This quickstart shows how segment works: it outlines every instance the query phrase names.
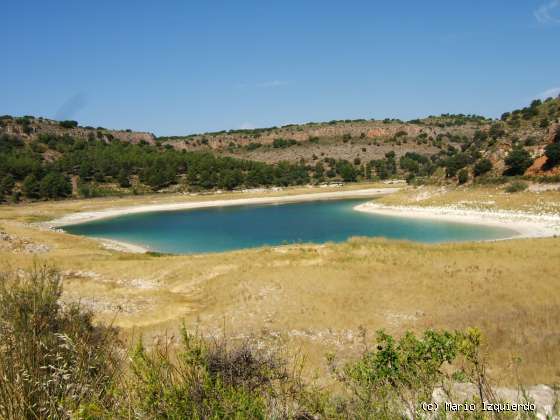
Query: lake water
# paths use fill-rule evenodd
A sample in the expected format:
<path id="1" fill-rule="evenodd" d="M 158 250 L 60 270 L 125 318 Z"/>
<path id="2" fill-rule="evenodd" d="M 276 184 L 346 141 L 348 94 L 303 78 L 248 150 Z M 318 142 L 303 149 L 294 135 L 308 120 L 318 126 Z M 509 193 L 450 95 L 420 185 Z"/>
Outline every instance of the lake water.
<path id="1" fill-rule="evenodd" d="M 66 232 L 81 235 L 118 240 L 144 246 L 154 251 L 173 253 L 189 253 L 216 252 L 270 245 L 279 245 L 293 243 L 310 243 L 340 242 L 356 236 L 381 237 L 431 243 L 457 241 L 499 239 L 512 236 L 514 232 L 507 229 L 474 225 L 375 215 L 356 211 L 352 207 L 370 200 L 334 200 L 284 204 L 235 206 L 188 210 L 144 213 L 121 216 L 65 227 Z"/>

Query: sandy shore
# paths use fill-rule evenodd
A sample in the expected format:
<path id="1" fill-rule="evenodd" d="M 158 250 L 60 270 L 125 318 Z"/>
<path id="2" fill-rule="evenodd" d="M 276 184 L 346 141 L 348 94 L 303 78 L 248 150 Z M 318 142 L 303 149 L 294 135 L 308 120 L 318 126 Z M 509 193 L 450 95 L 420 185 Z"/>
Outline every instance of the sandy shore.
<path id="1" fill-rule="evenodd" d="M 102 243 L 105 249 L 107 249 L 121 252 L 134 253 L 145 253 L 150 251 L 150 249 L 146 247 L 139 245 L 121 241 L 111 239 L 103 238 L 90 238 L 96 240 Z"/>
<path id="2" fill-rule="evenodd" d="M 560 215 L 527 213 L 518 211 L 508 211 L 504 210 L 490 211 L 463 209 L 450 206 L 444 207 L 388 206 L 373 202 L 369 202 L 354 207 L 355 210 L 370 213 L 389 216 L 423 219 L 464 223 L 499 227 L 509 229 L 518 233 L 514 238 L 547 237 L 560 235 Z"/>
<path id="3" fill-rule="evenodd" d="M 42 224 L 50 228 L 55 228 L 97 220 L 132 214 L 151 212 L 170 211 L 196 209 L 216 207 L 261 204 L 287 203 L 333 199 L 352 198 L 364 198 L 375 197 L 390 194 L 399 190 L 401 188 L 381 188 L 373 189 L 369 189 L 302 194 L 282 196 L 276 196 L 253 198 L 228 199 L 204 201 L 192 201 L 180 203 L 176 203 L 145 205 L 119 208 L 110 208 L 98 211 L 74 213 Z"/>

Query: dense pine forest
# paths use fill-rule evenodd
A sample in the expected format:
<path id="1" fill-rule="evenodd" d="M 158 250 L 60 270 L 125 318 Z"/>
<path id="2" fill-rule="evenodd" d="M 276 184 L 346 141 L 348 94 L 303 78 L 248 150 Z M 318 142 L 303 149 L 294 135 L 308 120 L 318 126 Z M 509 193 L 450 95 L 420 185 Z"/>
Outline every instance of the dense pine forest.
<path id="1" fill-rule="evenodd" d="M 77 181 L 78 195 L 85 197 L 108 194 L 112 191 L 116 193 L 130 192 L 159 191 L 180 182 L 191 190 L 224 189 L 232 190 L 241 186 L 252 187 L 275 185 L 297 185 L 309 182 L 308 170 L 302 165 L 284 163 L 272 166 L 264 163 L 216 156 L 208 152 L 188 152 L 142 142 L 134 144 L 115 139 L 108 141 L 95 138 L 84 140 L 65 135 L 40 134 L 37 139 L 28 143 L 14 135 L 3 134 L 0 138 L 0 173 L 2 198 L 16 200 L 20 199 L 57 198 L 68 197 L 73 193 L 72 178 Z"/>

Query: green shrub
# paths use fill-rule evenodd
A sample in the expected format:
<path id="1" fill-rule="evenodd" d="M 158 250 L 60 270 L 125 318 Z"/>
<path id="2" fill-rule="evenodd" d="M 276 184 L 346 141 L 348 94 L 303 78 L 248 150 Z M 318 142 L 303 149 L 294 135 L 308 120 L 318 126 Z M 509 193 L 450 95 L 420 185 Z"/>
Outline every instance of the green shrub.
<path id="1" fill-rule="evenodd" d="M 547 158 L 546 166 L 553 167 L 560 163 L 560 142 L 556 142 L 558 143 L 553 143 L 546 146 L 545 149 L 545 154 Z"/>
<path id="2" fill-rule="evenodd" d="M 72 186 L 69 180 L 65 176 L 58 172 L 49 172 L 40 182 L 39 187 L 40 195 L 44 197 L 51 198 L 56 198 L 65 197 L 69 196 L 72 192 Z"/>
<path id="3" fill-rule="evenodd" d="M 29 174 L 24 180 L 22 186 L 22 191 L 24 195 L 28 198 L 35 198 L 39 197 L 39 183 L 35 176 L 33 174 Z"/>
<path id="4" fill-rule="evenodd" d="M 454 332 L 426 330 L 419 338 L 409 331 L 398 339 L 378 330 L 375 347 L 366 347 L 359 358 L 337 366 L 334 356 L 327 357 L 330 370 L 338 382 L 336 387 L 320 389 L 304 384 L 300 378 L 301 364 L 296 360 L 289 364 L 275 352 L 262 349 L 248 341 L 234 343 L 225 339 L 206 339 L 182 329 L 182 342 L 177 346 L 165 340 L 147 348 L 140 342 L 126 360 L 115 329 L 92 323 L 92 314 L 76 304 L 61 304 L 61 278 L 57 271 L 45 266 L 39 266 L 28 272 L 0 273 L 0 418 L 29 419 L 63 418 L 110 419 L 114 418 L 169 419 L 266 419 L 357 418 L 372 419 L 425 418 L 421 403 L 431 401 L 434 388 L 448 385 L 459 380 L 474 384 L 477 390 L 477 401 L 495 402 L 481 354 L 481 333 L 475 329 Z M 484 418 L 480 410 L 471 418 Z"/>
<path id="5" fill-rule="evenodd" d="M 464 184 L 468 181 L 469 177 L 469 174 L 467 169 L 462 169 L 458 172 L 457 176 L 459 185 L 460 184 Z"/>
<path id="6" fill-rule="evenodd" d="M 336 171 L 345 182 L 353 182 L 357 180 L 358 172 L 354 166 L 349 162 L 345 160 L 339 160 L 336 164 Z"/>
<path id="7" fill-rule="evenodd" d="M 526 146 L 533 146 L 537 144 L 537 140 L 534 136 L 530 136 L 526 138 L 523 143 L 525 147 Z"/>
<path id="8" fill-rule="evenodd" d="M 0 194 L 6 195 L 10 195 L 15 185 L 15 182 L 13 176 L 9 175 L 5 175 L 0 181 Z"/>
<path id="9" fill-rule="evenodd" d="M 409 173 L 406 178 L 406 181 L 408 185 L 410 185 L 414 184 L 416 177 L 413 173 Z"/>
<path id="10" fill-rule="evenodd" d="M 345 364 L 342 368 L 338 367 L 333 356 L 329 356 L 329 364 L 332 372 L 348 393 L 348 397 L 343 403 L 345 418 L 389 419 L 406 418 L 424 418 L 425 412 L 421 406 L 422 402 L 431 401 L 434 388 L 459 376 L 477 385 L 479 395 L 485 399 L 492 400 L 484 370 L 484 364 L 480 353 L 481 333 L 475 329 L 453 332 L 427 330 L 420 338 L 408 331 L 399 341 L 382 331 L 378 331 L 376 344 L 373 350 L 366 348 L 359 360 Z M 402 414 L 409 413 L 409 417 Z"/>
<path id="11" fill-rule="evenodd" d="M 474 175 L 476 176 L 480 176 L 485 174 L 489 172 L 492 168 L 493 167 L 492 162 L 488 159 L 481 159 L 475 164 L 473 169 L 474 171 Z"/>
<path id="12" fill-rule="evenodd" d="M 294 145 L 297 144 L 297 141 L 293 139 L 286 140 L 281 138 L 277 138 L 275 139 L 274 139 L 272 144 L 273 148 L 286 148 Z"/>
<path id="13" fill-rule="evenodd" d="M 28 272 L 18 272 L 0 273 L 0 379 L 0 417 L 17 419 L 34 418 L 68 418 L 82 406 L 91 405 L 102 407 L 110 407 L 112 403 L 111 388 L 119 372 L 120 359 L 116 351 L 116 331 L 109 327 L 95 326 L 92 322 L 92 314 L 75 304 L 61 306 L 59 301 L 62 291 L 61 278 L 58 272 L 46 266 L 37 266 Z"/>
<path id="14" fill-rule="evenodd" d="M 505 163 L 508 167 L 504 174 L 509 176 L 516 175 L 523 175 L 528 168 L 532 165 L 533 161 L 529 152 L 524 149 L 520 147 L 514 147 L 509 154 L 505 157 Z"/>
<path id="15" fill-rule="evenodd" d="M 65 120 L 59 122 L 59 125 L 64 128 L 75 128 L 78 126 L 78 122 L 73 120 Z"/>
<path id="16" fill-rule="evenodd" d="M 527 189 L 528 188 L 528 184 L 522 181 L 514 181 L 506 187 L 505 191 L 509 193 L 514 193 L 523 191 Z"/>
<path id="17" fill-rule="evenodd" d="M 259 143 L 254 142 L 250 142 L 245 146 L 248 151 L 252 151 L 257 149 L 261 147 L 262 145 Z"/>
<path id="18" fill-rule="evenodd" d="M 128 188 L 131 186 L 129 177 L 129 173 L 126 169 L 122 168 L 119 172 L 117 179 L 118 182 L 120 187 L 124 188 Z"/>
<path id="19" fill-rule="evenodd" d="M 294 395 L 299 395 L 302 389 L 298 381 L 294 381 L 284 362 L 272 354 L 257 350 L 248 341 L 233 346 L 224 340 L 205 340 L 198 336 L 190 334 L 183 328 L 182 334 L 183 342 L 176 354 L 171 353 L 167 345 L 157 346 L 148 351 L 140 342 L 131 359 L 131 376 L 127 386 L 128 397 L 133 401 L 134 411 L 143 417 L 154 418 L 269 418 L 271 413 L 275 413 L 278 418 L 295 418 L 301 404 L 294 404 Z"/>
<path id="20" fill-rule="evenodd" d="M 458 153 L 451 156 L 444 161 L 444 166 L 446 167 L 446 171 L 447 177 L 454 177 L 457 173 L 460 170 L 467 166 L 471 161 L 470 156 L 465 153 Z"/>
<path id="21" fill-rule="evenodd" d="M 79 196 L 85 198 L 89 198 L 93 196 L 92 186 L 88 183 L 81 180 L 78 184 L 78 192 Z"/>

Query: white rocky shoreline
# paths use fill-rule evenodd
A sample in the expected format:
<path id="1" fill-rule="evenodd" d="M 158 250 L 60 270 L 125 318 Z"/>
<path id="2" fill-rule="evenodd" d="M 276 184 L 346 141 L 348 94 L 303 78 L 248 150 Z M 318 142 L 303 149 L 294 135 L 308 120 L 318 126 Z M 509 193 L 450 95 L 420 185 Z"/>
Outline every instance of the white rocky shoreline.
<path id="1" fill-rule="evenodd" d="M 255 204 L 264 204 L 287 203 L 344 198 L 351 198 L 374 197 L 381 196 L 397 192 L 401 188 L 370 188 L 368 189 L 301 194 L 293 195 L 216 200 L 202 201 L 192 201 L 180 203 L 153 204 L 119 208 L 111 208 L 95 211 L 73 213 L 54 220 L 42 223 L 41 224 L 49 228 L 55 228 L 125 215 L 152 212 L 184 210 L 229 206 L 235 206 Z"/>
<path id="2" fill-rule="evenodd" d="M 390 206 L 373 202 L 369 202 L 354 207 L 355 210 L 380 215 L 453 222 L 499 227 L 514 230 L 518 234 L 506 239 L 517 238 L 551 237 L 560 235 L 560 214 L 543 213 L 539 214 L 520 211 L 502 210 L 469 209 L 456 205 L 440 207 L 430 206 L 426 207 L 418 206 Z"/>

